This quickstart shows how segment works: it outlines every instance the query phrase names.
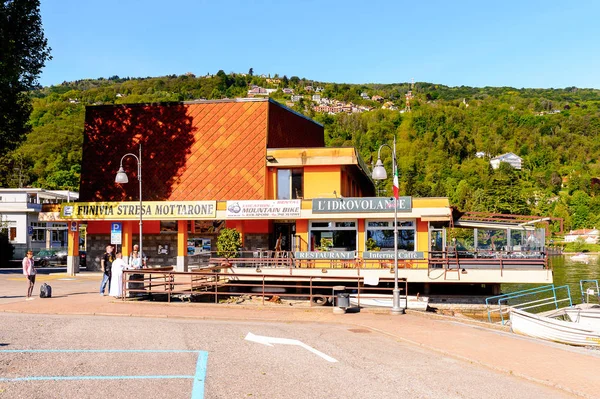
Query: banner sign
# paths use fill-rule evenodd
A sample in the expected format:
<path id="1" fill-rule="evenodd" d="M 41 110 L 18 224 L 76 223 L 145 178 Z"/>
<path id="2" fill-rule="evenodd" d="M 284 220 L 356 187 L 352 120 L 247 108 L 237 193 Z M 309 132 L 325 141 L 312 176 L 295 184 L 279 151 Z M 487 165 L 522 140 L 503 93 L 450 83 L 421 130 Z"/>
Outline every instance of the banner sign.
<path id="1" fill-rule="evenodd" d="M 394 260 L 394 251 L 364 251 L 363 254 L 363 259 L 371 259 L 390 260 Z M 424 252 L 420 251 L 398 251 L 398 259 L 401 260 L 424 259 Z"/>
<path id="2" fill-rule="evenodd" d="M 254 201 L 227 201 L 226 216 L 228 218 L 239 218 L 243 219 L 252 218 L 283 218 L 296 217 L 300 216 L 301 206 L 301 200 L 258 200 Z"/>
<path id="3" fill-rule="evenodd" d="M 312 212 L 315 213 L 376 213 L 393 212 L 395 199 L 392 197 L 364 197 L 362 198 L 318 198 L 312 200 Z M 412 197 L 407 196 L 403 197 L 399 197 L 397 204 L 397 210 L 400 212 L 410 212 L 412 209 Z"/>
<path id="4" fill-rule="evenodd" d="M 151 201 L 143 202 L 141 209 L 139 202 L 132 201 L 128 202 L 83 202 L 62 204 L 60 215 L 60 219 L 73 220 L 139 220 L 141 210 L 143 219 L 148 220 L 190 220 L 212 218 L 216 218 L 216 201 Z"/>
<path id="5" fill-rule="evenodd" d="M 356 255 L 356 251 L 312 251 L 302 252 L 296 251 L 294 255 L 296 259 L 331 259 L 350 260 L 355 259 Z"/>

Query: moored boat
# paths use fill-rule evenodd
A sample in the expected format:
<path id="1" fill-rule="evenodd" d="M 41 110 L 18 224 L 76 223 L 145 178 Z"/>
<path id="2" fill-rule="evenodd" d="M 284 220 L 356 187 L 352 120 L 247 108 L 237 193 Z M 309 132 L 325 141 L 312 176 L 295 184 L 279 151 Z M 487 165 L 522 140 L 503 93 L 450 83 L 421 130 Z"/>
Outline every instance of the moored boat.
<path id="1" fill-rule="evenodd" d="M 583 253 L 579 253 L 576 255 L 574 255 L 569 258 L 573 261 L 585 263 L 589 263 L 590 258 L 589 255 Z"/>
<path id="2" fill-rule="evenodd" d="M 352 294 L 350 297 L 350 304 L 354 306 L 359 306 L 359 302 L 361 307 L 377 307 L 392 308 L 393 304 L 393 296 L 389 294 Z M 400 308 L 404 308 L 414 310 L 426 311 L 428 306 L 429 297 L 417 296 L 406 296 L 401 295 L 399 304 Z"/>
<path id="3" fill-rule="evenodd" d="M 581 304 L 576 306 L 564 309 L 564 311 L 571 322 L 578 323 L 582 325 L 586 325 L 600 331 L 600 305 Z"/>
<path id="4" fill-rule="evenodd" d="M 519 309 L 513 308 L 510 311 L 511 328 L 513 332 L 524 335 L 560 343 L 578 346 L 587 346 L 600 347 L 600 329 L 583 324 L 566 321 L 555 318 L 529 313 Z"/>

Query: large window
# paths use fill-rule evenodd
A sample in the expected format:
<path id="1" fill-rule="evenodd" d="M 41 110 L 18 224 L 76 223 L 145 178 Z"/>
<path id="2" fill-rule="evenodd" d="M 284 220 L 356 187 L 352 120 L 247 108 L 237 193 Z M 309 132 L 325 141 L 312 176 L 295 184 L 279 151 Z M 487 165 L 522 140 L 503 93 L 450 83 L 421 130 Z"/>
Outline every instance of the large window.
<path id="1" fill-rule="evenodd" d="M 303 199 L 303 169 L 277 169 L 277 199 Z"/>
<path id="2" fill-rule="evenodd" d="M 380 248 L 381 251 L 394 251 L 394 220 L 391 221 L 367 221 L 366 226 L 367 230 L 366 239 L 372 238 L 375 242 L 375 246 Z M 411 220 L 398 220 L 398 250 L 415 251 L 415 222 Z"/>
<path id="3" fill-rule="evenodd" d="M 313 251 L 319 250 L 324 251 L 355 251 L 357 248 L 357 230 L 355 221 L 312 221 L 310 224 L 310 250 Z"/>
<path id="4" fill-rule="evenodd" d="M 63 247 L 66 245 L 67 241 L 67 232 L 66 227 L 62 227 L 54 226 L 52 232 L 52 242 L 61 243 L 59 244 Z"/>
<path id="5" fill-rule="evenodd" d="M 45 242 L 46 238 L 46 223 L 40 222 L 32 222 L 31 224 L 32 230 L 33 228 L 31 240 L 35 242 Z"/>

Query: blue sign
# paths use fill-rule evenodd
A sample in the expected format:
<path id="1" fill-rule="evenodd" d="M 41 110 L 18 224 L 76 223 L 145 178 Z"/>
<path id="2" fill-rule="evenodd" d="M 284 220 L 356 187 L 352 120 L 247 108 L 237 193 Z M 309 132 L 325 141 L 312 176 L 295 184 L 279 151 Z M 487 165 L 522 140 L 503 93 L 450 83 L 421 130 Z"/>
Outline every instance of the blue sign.
<path id="1" fill-rule="evenodd" d="M 112 222 L 111 225 L 111 244 L 121 244 L 122 242 L 122 223 L 116 222 Z"/>
<path id="2" fill-rule="evenodd" d="M 33 228 L 32 226 L 28 226 L 28 235 L 33 235 Z"/>

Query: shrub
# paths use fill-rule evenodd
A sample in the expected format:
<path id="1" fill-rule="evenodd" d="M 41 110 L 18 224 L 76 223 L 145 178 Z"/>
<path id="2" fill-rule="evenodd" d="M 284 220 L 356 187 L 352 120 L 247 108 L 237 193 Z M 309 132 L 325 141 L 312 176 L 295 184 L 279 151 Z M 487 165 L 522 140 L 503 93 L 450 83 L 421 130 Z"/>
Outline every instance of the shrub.
<path id="1" fill-rule="evenodd" d="M 229 258 L 234 258 L 239 256 L 239 252 L 241 248 L 241 236 L 239 232 L 235 229 L 224 228 L 221 231 L 217 239 L 217 254 L 222 257 Z"/>

